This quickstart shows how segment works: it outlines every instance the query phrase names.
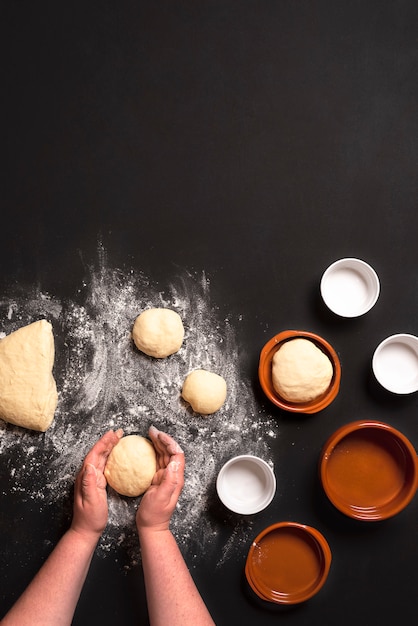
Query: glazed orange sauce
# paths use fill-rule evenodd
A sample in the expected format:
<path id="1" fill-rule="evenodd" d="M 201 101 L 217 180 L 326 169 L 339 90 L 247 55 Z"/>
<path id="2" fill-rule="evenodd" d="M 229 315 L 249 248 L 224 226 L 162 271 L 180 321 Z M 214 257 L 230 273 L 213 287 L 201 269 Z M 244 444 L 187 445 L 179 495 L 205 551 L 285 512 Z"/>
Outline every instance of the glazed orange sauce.
<path id="1" fill-rule="evenodd" d="M 406 468 L 406 460 L 401 446 L 383 431 L 370 433 L 364 429 L 359 432 L 350 434 L 337 444 L 329 458 L 328 465 L 328 477 L 330 489 L 337 493 L 339 498 L 356 507 L 367 508 L 381 506 L 394 499 L 401 491 L 404 485 Z"/>

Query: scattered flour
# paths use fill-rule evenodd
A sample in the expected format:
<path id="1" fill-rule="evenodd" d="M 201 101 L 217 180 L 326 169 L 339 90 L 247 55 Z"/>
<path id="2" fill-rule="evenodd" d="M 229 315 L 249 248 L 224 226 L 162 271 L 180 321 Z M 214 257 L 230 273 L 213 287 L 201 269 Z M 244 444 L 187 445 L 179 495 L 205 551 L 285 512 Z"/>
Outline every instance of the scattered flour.
<path id="1" fill-rule="evenodd" d="M 163 292 L 139 271 L 126 272 L 109 267 L 104 249 L 100 248 L 98 267 L 92 267 L 79 295 L 83 305 L 73 301 L 62 301 L 37 289 L 32 292 L 5 297 L 0 301 L 1 331 L 7 334 L 44 316 L 53 324 L 56 349 L 54 372 L 59 392 L 59 401 L 53 425 L 44 435 L 23 430 L 0 421 L 0 455 L 6 454 L 9 474 L 8 490 L 22 493 L 22 497 L 46 504 L 59 500 L 68 500 L 75 476 L 87 452 L 98 438 L 109 429 L 123 428 L 126 434 L 137 433 L 146 436 L 150 424 L 171 434 L 179 442 L 186 454 L 185 486 L 172 521 L 172 530 L 190 563 L 196 563 L 216 547 L 219 567 L 251 536 L 252 521 L 243 519 L 234 522 L 229 540 L 219 549 L 219 526 L 223 521 L 211 513 L 211 504 L 216 498 L 214 487 L 217 473 L 224 462 L 236 454 L 247 453 L 259 455 L 271 463 L 269 441 L 277 436 L 277 424 L 257 407 L 249 382 L 241 379 L 239 363 L 239 349 L 230 319 L 220 322 L 216 308 L 210 302 L 210 283 L 204 273 L 198 276 L 185 272 Z M 181 315 L 185 329 L 184 343 L 179 352 L 165 359 L 158 360 L 148 357 L 136 349 L 131 338 L 131 330 L 136 316 L 144 309 L 156 306 L 173 308 Z M 117 546 L 125 545 L 127 557 L 124 567 L 128 568 L 138 562 L 140 556 L 134 521 L 138 499 L 123 498 L 109 488 L 109 523 L 96 552 L 104 556 L 112 553 Z M 226 379 L 228 391 L 226 403 L 215 415 L 204 417 L 194 414 L 180 397 L 181 388 L 187 373 L 196 368 L 204 368 L 217 372 Z"/>

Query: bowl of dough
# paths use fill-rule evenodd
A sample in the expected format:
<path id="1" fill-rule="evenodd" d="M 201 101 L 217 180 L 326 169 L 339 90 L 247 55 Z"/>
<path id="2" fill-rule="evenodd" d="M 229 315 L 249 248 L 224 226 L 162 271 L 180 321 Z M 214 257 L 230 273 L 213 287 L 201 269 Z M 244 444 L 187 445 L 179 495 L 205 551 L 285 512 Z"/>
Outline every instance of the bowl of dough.
<path id="1" fill-rule="evenodd" d="M 309 414 L 319 412 L 328 406 L 338 395 L 341 379 L 341 366 L 339 358 L 334 348 L 324 338 L 310 331 L 294 330 L 287 330 L 279 333 L 270 339 L 261 350 L 258 370 L 259 378 L 262 389 L 269 400 L 278 407 L 286 411 Z"/>

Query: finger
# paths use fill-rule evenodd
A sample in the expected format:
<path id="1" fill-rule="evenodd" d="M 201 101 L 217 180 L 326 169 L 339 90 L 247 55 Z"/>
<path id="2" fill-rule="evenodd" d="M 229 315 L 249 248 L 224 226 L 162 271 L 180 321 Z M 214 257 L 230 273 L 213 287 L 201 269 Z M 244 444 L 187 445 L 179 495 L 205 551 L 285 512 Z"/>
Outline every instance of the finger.
<path id="1" fill-rule="evenodd" d="M 183 487 L 184 480 L 181 460 L 171 460 L 161 474 L 160 483 L 158 487 L 158 497 L 163 501 L 169 502 L 174 496 L 178 497 Z"/>
<path id="2" fill-rule="evenodd" d="M 157 452 L 163 455 L 165 451 L 159 439 L 159 436 L 160 432 L 156 427 L 152 426 L 150 426 L 149 431 L 149 435 L 152 442 Z"/>
<path id="3" fill-rule="evenodd" d="M 177 465 L 177 471 L 179 475 L 179 476 L 184 477 L 185 462 L 185 458 L 184 453 L 178 453 L 180 454 L 176 454 L 171 457 L 170 464 L 172 463 L 176 463 Z"/>
<path id="4" fill-rule="evenodd" d="M 171 463 L 176 463 L 176 467 L 178 474 L 182 481 L 184 481 L 184 473 L 185 461 L 184 454 L 180 454 L 171 456 L 163 467 L 159 467 L 152 480 L 152 485 L 160 485 L 165 475 L 165 471 Z"/>
<path id="5" fill-rule="evenodd" d="M 158 468 L 162 469 L 166 467 L 170 459 L 166 449 L 166 447 L 160 439 L 160 432 L 155 427 L 151 426 L 149 430 L 149 435 L 154 446 L 156 452 L 157 458 L 157 464 Z"/>
<path id="6" fill-rule="evenodd" d="M 168 434 L 160 431 L 158 437 L 159 441 L 164 445 L 167 451 L 170 455 L 179 454 L 183 454 L 183 451 L 179 444 Z"/>
<path id="7" fill-rule="evenodd" d="M 157 486 L 161 483 L 165 469 L 165 468 L 160 467 L 153 476 L 151 484 L 155 486 Z"/>
<path id="8" fill-rule="evenodd" d="M 159 460 L 159 467 L 166 467 L 170 461 L 170 459 L 173 455 L 184 454 L 183 451 L 177 442 L 170 436 L 166 433 L 160 431 L 153 426 L 150 426 L 149 433 L 150 437 L 158 454 L 160 455 Z"/>
<path id="9" fill-rule="evenodd" d="M 120 428 L 117 432 L 109 431 L 99 439 L 87 455 L 85 459 L 85 465 L 90 463 L 96 467 L 99 471 L 103 472 L 105 467 L 108 456 L 123 435 L 123 432 Z"/>
<path id="10" fill-rule="evenodd" d="M 119 434 L 111 430 L 104 434 L 94 445 L 91 449 L 85 459 L 93 458 L 98 459 L 103 458 L 107 459 L 110 453 L 113 448 L 118 442 L 120 438 Z"/>
<path id="11" fill-rule="evenodd" d="M 175 460 L 171 460 L 167 467 L 166 471 L 166 475 L 167 481 L 169 481 L 173 490 L 172 493 L 178 499 L 179 495 L 183 488 L 184 484 L 184 464 L 182 461 L 181 454 L 179 458 Z"/>

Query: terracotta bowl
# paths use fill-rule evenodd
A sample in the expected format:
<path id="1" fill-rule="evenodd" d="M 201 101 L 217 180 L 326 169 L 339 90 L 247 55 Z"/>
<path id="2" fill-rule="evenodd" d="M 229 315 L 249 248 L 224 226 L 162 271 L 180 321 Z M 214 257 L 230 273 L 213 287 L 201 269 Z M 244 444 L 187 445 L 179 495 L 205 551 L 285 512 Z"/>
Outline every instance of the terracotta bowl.
<path id="1" fill-rule="evenodd" d="M 375 421 L 355 421 L 339 428 L 328 440 L 323 448 L 320 458 L 320 477 L 325 493 L 334 506 L 343 513 L 352 518 L 364 521 L 379 521 L 392 517 L 404 509 L 414 497 L 418 487 L 418 466 L 416 452 L 411 442 L 400 432 L 386 423 Z"/>
<path id="2" fill-rule="evenodd" d="M 285 605 L 297 604 L 306 601 L 317 593 L 325 583 L 329 572 L 332 556 L 328 543 L 321 533 L 316 529 L 306 525 L 294 522 L 279 522 L 268 527 L 260 533 L 252 543 L 247 556 L 245 568 L 245 574 L 250 587 L 262 600 Z"/>
<path id="3" fill-rule="evenodd" d="M 261 386 L 265 394 L 269 399 L 273 403 L 280 408 L 290 412 L 311 414 L 320 411 L 328 406 L 335 398 L 339 391 L 341 376 L 341 366 L 337 354 L 331 345 L 324 339 L 318 335 L 308 331 L 292 330 L 287 330 L 276 335 L 266 343 L 262 350 L 260 355 L 258 373 Z M 326 392 L 316 399 L 310 402 L 298 403 L 290 402 L 281 397 L 276 391 L 273 386 L 272 377 L 272 360 L 275 353 L 283 343 L 296 338 L 304 338 L 310 340 L 327 355 L 333 366 L 333 376 L 329 387 Z"/>

